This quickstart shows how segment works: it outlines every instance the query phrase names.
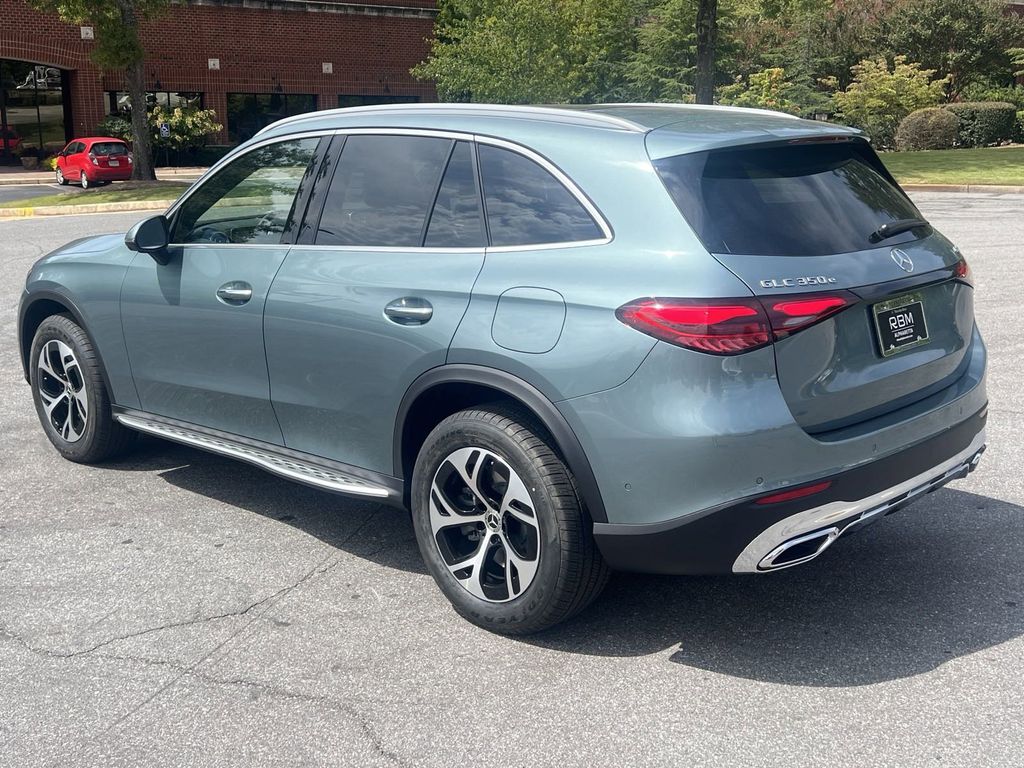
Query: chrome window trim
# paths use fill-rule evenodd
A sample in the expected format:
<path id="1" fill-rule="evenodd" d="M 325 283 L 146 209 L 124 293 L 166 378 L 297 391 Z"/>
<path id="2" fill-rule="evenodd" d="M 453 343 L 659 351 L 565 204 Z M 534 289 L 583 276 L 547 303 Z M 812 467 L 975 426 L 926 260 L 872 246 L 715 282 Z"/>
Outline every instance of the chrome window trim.
<path id="1" fill-rule="evenodd" d="M 613 230 L 601 212 L 572 179 L 543 155 L 521 144 L 491 136 L 436 129 L 400 128 L 364 128 L 360 127 L 322 130 L 271 137 L 254 143 L 242 151 L 230 153 L 215 164 L 177 201 L 163 214 L 168 218 L 211 177 L 225 165 L 255 150 L 271 144 L 307 138 L 322 138 L 326 136 L 380 135 L 416 136 L 465 141 L 499 147 L 516 153 L 536 163 L 553 176 L 584 208 L 601 230 L 603 237 L 581 241 L 562 241 L 512 246 L 483 246 L 468 248 L 444 248 L 420 246 L 393 247 L 387 246 L 343 246 L 308 244 L 172 243 L 168 247 L 231 248 L 275 248 L 288 247 L 308 249 L 328 249 L 338 251 L 350 251 L 406 253 L 414 252 L 435 253 L 481 253 L 506 253 L 606 245 L 614 239 Z"/>

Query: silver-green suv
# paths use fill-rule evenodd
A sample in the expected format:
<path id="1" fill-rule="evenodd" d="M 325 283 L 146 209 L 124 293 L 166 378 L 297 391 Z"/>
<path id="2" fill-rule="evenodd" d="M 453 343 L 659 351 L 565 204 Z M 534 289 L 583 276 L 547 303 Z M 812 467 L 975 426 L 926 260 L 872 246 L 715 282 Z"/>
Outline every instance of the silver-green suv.
<path id="1" fill-rule="evenodd" d="M 428 105 L 326 111 L 290 118 L 269 127 L 215 166 L 165 214 L 142 221 L 128 233 L 73 242 L 35 264 L 22 297 L 19 331 L 24 366 L 45 433 L 65 458 L 89 462 L 109 459 L 141 431 L 227 455 L 316 487 L 408 508 L 428 570 L 459 613 L 483 627 L 516 634 L 545 629 L 582 609 L 599 593 L 611 568 L 668 573 L 765 573 L 811 560 L 846 532 L 874 521 L 974 468 L 984 447 L 986 353 L 975 325 L 970 273 L 960 252 L 925 221 L 860 135 L 851 129 L 762 111 L 673 105 L 614 105 L 564 109 Z"/>

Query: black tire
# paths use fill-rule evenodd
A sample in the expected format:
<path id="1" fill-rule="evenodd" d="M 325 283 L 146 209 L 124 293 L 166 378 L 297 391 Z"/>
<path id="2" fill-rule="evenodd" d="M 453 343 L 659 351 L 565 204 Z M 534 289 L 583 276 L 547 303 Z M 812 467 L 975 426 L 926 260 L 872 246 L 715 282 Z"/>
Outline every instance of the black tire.
<path id="1" fill-rule="evenodd" d="M 104 383 L 96 353 L 87 333 L 70 317 L 62 314 L 47 317 L 36 331 L 30 352 L 29 367 L 33 398 L 40 421 L 49 440 L 64 458 L 81 463 L 101 462 L 123 453 L 134 441 L 136 434 L 113 420 L 109 394 Z M 59 403 L 51 414 L 47 414 L 43 400 L 45 391 L 51 404 L 60 398 L 61 377 L 45 374 L 39 365 L 43 349 L 51 342 L 60 342 L 73 352 L 73 363 L 62 372 L 69 391 L 83 392 L 86 399 L 85 417 L 81 418 L 82 410 L 75 410 L 67 437 L 62 432 L 59 423 L 68 424 L 65 408 L 72 409 L 72 395 L 63 395 L 66 406 Z M 69 439 L 76 430 L 80 430 L 80 437 Z M 57 371 L 58 364 L 51 361 L 51 370 Z M 49 346 L 51 352 L 57 349 L 57 344 Z"/>
<path id="2" fill-rule="evenodd" d="M 580 612 L 600 594 L 610 573 L 598 550 L 592 534 L 592 522 L 582 504 L 571 473 L 552 446 L 552 440 L 526 410 L 501 404 L 459 412 L 445 419 L 428 435 L 416 459 L 411 496 L 414 527 L 421 554 L 436 583 L 460 615 L 484 629 L 505 634 L 530 634 L 549 628 Z M 521 479 L 533 505 L 533 512 L 539 528 L 537 564 L 532 579 L 522 592 L 510 598 L 511 586 L 503 602 L 494 602 L 472 594 L 453 573 L 440 550 L 432 528 L 430 507 L 433 480 L 452 453 L 462 448 L 481 448 L 501 458 Z M 479 523 L 481 540 L 489 535 L 485 524 Z"/>

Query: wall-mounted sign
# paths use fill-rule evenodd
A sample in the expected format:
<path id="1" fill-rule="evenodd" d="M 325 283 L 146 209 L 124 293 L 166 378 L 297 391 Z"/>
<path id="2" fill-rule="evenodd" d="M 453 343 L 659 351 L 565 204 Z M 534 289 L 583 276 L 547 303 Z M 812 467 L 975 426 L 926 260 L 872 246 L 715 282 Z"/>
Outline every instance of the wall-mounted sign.
<path id="1" fill-rule="evenodd" d="M 322 74 L 333 74 L 333 62 L 322 62 Z"/>
<path id="2" fill-rule="evenodd" d="M 81 26 L 80 29 L 81 39 L 86 40 L 94 40 L 94 28 L 91 26 Z"/>
<path id="3" fill-rule="evenodd" d="M 208 58 L 208 70 L 220 70 L 220 62 L 219 58 Z"/>

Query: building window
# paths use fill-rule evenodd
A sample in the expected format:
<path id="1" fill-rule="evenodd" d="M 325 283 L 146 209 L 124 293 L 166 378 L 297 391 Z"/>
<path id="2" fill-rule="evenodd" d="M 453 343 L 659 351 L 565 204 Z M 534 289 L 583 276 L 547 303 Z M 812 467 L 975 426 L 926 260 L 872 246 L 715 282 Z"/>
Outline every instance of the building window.
<path id="1" fill-rule="evenodd" d="M 45 152 L 60 150 L 69 138 L 64 102 L 65 77 L 61 69 L 20 61 L 0 60 L 0 164 L 17 162 L 16 156 L 25 150 L 32 149 Z"/>
<path id="2" fill-rule="evenodd" d="M 342 108 L 350 107 L 406 103 L 415 103 L 419 101 L 419 96 L 401 95 L 343 95 L 338 95 L 338 106 Z"/>
<path id="3" fill-rule="evenodd" d="M 284 117 L 317 110 L 317 100 L 315 95 L 275 93 L 265 94 L 227 93 L 227 124 L 229 137 L 232 142 L 241 142 L 250 138 L 262 128 Z"/>
<path id="4" fill-rule="evenodd" d="M 148 91 L 146 95 L 147 99 L 147 110 L 159 105 L 166 109 L 173 109 L 179 107 L 203 108 L 203 94 L 199 92 Z M 114 116 L 124 116 L 131 112 L 131 101 L 129 95 L 123 91 L 106 91 L 108 114 Z"/>

